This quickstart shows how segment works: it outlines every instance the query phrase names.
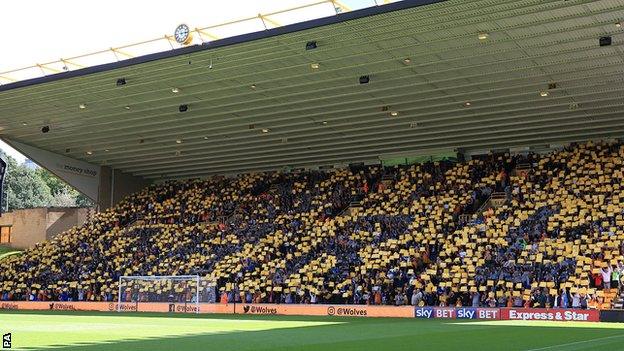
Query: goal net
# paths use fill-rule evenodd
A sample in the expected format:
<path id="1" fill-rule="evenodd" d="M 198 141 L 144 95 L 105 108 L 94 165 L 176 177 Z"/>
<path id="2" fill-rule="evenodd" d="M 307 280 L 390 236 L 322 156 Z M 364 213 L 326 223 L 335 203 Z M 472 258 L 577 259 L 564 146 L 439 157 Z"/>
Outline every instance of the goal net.
<path id="1" fill-rule="evenodd" d="M 165 303 L 169 303 L 169 312 L 175 312 L 176 306 L 184 305 L 181 310 L 184 311 L 194 311 L 199 313 L 199 303 L 212 303 L 216 302 L 216 285 L 211 280 L 195 275 L 185 275 L 183 276 L 121 276 L 119 280 L 118 303 L 117 310 L 122 311 L 122 305 L 126 304 L 136 304 L 137 309 L 141 303 L 151 303 L 156 302 Z"/>

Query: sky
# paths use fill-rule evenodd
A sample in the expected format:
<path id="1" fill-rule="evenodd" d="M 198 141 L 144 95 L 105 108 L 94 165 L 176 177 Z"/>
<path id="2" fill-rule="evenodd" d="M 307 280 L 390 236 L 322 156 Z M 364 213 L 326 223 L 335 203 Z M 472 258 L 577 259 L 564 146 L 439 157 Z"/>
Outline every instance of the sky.
<path id="1" fill-rule="evenodd" d="M 113 0 L 101 1 L 67 0 L 48 1 L 40 0 L 27 0 L 11 1 L 0 1 L 0 13 L 4 15 L 0 21 L 0 73 L 34 65 L 122 46 L 173 34 L 175 27 L 183 22 L 193 28 L 202 28 L 231 21 L 318 2 L 320 0 L 229 0 L 225 1 L 209 0 L 165 1 L 157 0 Z M 286 24 L 333 15 L 333 7 L 329 3 L 270 17 L 281 24 Z M 262 23 L 258 20 L 210 30 L 220 38 L 264 29 Z M 125 50 L 132 54 L 137 55 L 170 49 L 168 42 L 164 40 L 158 45 Z M 352 9 L 367 7 L 383 4 L 385 0 L 342 0 L 341 2 Z M 24 157 L 0 140 L 0 148 L 23 163 Z M 115 60 L 114 56 L 108 54 L 80 62 L 91 66 L 99 60 Z M 40 75 L 40 70 L 31 70 L 11 74 L 19 80 L 33 74 Z"/>
<path id="2" fill-rule="evenodd" d="M 1 140 L 0 141 L 0 149 L 17 160 L 20 163 L 24 162 L 25 158 L 26 157 L 5 143 Z"/>

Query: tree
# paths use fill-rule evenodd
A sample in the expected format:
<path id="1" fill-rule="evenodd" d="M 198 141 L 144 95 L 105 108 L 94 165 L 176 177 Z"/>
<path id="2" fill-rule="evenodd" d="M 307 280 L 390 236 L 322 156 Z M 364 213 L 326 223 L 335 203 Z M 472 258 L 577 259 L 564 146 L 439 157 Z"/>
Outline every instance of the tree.
<path id="1" fill-rule="evenodd" d="M 38 175 L 36 170 L 30 169 L 22 164 L 18 164 L 14 158 L 8 156 L 8 170 L 6 175 L 5 184 L 6 199 L 5 200 L 8 204 L 8 210 L 49 206 L 52 199 L 50 188 L 42 178 Z"/>
<path id="2" fill-rule="evenodd" d="M 52 206 L 59 207 L 76 207 L 76 199 L 74 195 L 70 193 L 67 189 L 64 189 L 57 193 L 53 195 L 50 205 Z"/>
<path id="3" fill-rule="evenodd" d="M 95 205 L 93 201 L 82 193 L 78 192 L 77 196 L 75 198 L 75 205 L 79 207 L 94 207 Z"/>
<path id="4" fill-rule="evenodd" d="M 62 207 L 89 207 L 93 206 L 92 201 L 81 193 L 48 171 L 42 168 L 32 169 L 23 164 L 18 164 L 16 160 L 12 157 L 7 155 L 8 169 L 5 180 L 2 205 L 5 209 L 8 203 L 8 210 L 39 207 L 47 207 L 51 206 Z"/>
<path id="5" fill-rule="evenodd" d="M 70 187 L 59 178 L 55 176 L 50 172 L 43 168 L 39 167 L 36 170 L 38 175 L 48 186 L 50 190 L 51 196 L 55 196 L 60 193 L 67 192 L 67 190 L 72 190 L 74 189 L 67 189 Z"/>
<path id="6" fill-rule="evenodd" d="M 45 181 L 49 188 L 54 199 L 52 203 L 53 206 L 64 207 L 92 207 L 93 203 L 90 199 L 60 179 L 50 172 L 43 168 L 38 168 L 37 171 L 41 178 Z"/>

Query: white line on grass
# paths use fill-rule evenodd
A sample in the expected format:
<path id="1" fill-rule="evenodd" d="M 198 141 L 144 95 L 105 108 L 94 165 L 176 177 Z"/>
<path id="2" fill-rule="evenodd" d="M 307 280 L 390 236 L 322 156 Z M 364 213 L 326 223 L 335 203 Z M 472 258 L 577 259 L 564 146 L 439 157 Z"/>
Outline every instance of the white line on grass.
<path id="1" fill-rule="evenodd" d="M 622 335 L 617 335 L 611 336 L 592 339 L 574 342 L 563 344 L 554 345 L 545 347 L 526 350 L 527 351 L 537 351 L 546 350 L 563 347 L 569 346 L 586 343 L 602 340 L 624 337 L 624 334 L 620 334 Z"/>

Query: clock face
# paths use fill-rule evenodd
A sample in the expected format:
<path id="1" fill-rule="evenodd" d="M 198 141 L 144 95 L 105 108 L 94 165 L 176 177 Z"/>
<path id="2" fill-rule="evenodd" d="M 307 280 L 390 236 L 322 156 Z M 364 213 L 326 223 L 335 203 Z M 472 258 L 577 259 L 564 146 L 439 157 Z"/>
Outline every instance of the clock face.
<path id="1" fill-rule="evenodd" d="M 176 41 L 181 44 L 185 44 L 188 42 L 190 35 L 190 31 L 189 27 L 185 24 L 181 24 L 175 29 L 174 36 Z"/>

